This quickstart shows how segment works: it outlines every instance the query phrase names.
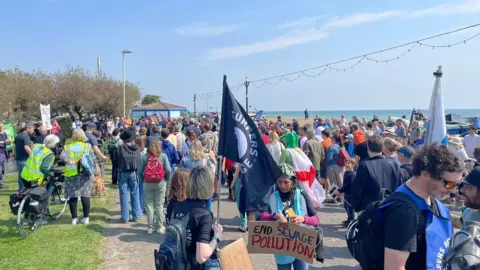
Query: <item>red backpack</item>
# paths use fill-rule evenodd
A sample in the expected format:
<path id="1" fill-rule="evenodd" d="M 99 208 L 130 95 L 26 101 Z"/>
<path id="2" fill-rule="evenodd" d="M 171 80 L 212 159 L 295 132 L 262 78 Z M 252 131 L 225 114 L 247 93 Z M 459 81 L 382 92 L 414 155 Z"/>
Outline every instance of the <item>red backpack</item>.
<path id="1" fill-rule="evenodd" d="M 157 157 L 148 154 L 147 163 L 145 167 L 143 175 L 144 177 L 144 181 L 147 182 L 154 183 L 159 182 L 164 180 L 164 169 L 162 164 Z"/>
<path id="2" fill-rule="evenodd" d="M 349 153 L 345 150 L 341 148 L 339 148 L 339 154 L 336 162 L 338 166 L 343 167 L 346 165 L 347 159 L 351 158 L 350 157 Z"/>

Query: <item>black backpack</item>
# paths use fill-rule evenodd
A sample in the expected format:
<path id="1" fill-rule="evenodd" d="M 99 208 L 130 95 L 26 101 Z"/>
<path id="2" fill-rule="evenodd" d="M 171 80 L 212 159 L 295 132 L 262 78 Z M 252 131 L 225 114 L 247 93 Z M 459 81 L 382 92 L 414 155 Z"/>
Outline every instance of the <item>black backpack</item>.
<path id="1" fill-rule="evenodd" d="M 470 221 L 466 221 L 463 229 L 455 233 L 451 238 L 448 251 L 443 258 L 443 269 L 448 270 L 469 270 L 480 269 L 480 222 Z"/>
<path id="2" fill-rule="evenodd" d="M 405 203 L 417 211 L 417 220 L 423 214 L 416 204 L 407 194 L 400 192 L 391 193 L 383 189 L 378 200 L 369 204 L 359 215 L 356 219 L 349 224 L 346 231 L 346 240 L 349 251 L 354 258 L 358 261 L 362 269 L 384 269 L 384 224 L 379 215 L 379 207 L 388 204 L 392 204 L 396 202 L 400 202 Z"/>
<path id="3" fill-rule="evenodd" d="M 192 258 L 187 258 L 187 228 L 190 218 L 190 213 L 180 218 L 175 217 L 175 213 L 172 213 L 172 217 L 174 217 L 166 227 L 165 237 L 158 251 L 154 249 L 155 266 L 157 270 L 185 270 L 192 269 Z"/>

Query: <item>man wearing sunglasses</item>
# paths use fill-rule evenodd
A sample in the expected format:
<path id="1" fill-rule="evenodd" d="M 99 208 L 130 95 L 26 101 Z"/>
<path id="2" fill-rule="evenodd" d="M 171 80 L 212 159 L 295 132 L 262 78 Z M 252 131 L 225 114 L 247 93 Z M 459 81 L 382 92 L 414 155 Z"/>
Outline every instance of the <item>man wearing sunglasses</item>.
<path id="1" fill-rule="evenodd" d="M 420 147 L 412 158 L 412 178 L 395 191 L 405 194 L 410 203 L 397 201 L 382 209 L 384 224 L 384 269 L 437 269 L 438 260 L 441 261 L 448 248 L 448 242 L 453 233 L 449 210 L 438 200 L 448 196 L 460 183 L 464 166 L 458 155 L 443 145 L 433 144 Z"/>
<path id="2" fill-rule="evenodd" d="M 460 195 L 461 195 L 465 198 L 464 203 L 466 208 L 462 212 L 461 218 L 457 219 L 452 219 L 452 221 L 457 228 L 461 228 L 466 221 L 475 221 L 480 222 L 480 166 L 477 166 L 469 173 L 459 186 Z"/>

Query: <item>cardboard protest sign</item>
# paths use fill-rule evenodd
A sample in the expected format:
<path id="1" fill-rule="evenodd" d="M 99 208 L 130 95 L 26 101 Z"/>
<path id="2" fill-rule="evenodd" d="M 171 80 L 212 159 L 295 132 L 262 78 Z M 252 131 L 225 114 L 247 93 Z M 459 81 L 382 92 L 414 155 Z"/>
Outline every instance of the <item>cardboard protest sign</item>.
<path id="1" fill-rule="evenodd" d="M 238 240 L 228 245 L 223 248 L 218 252 L 218 256 L 221 262 L 221 270 L 254 270 L 249 256 L 248 251 L 243 239 L 238 239 Z"/>
<path id="2" fill-rule="evenodd" d="M 300 260 L 313 264 L 315 256 L 315 252 L 317 236 L 317 231 L 313 229 L 290 223 L 281 226 L 279 222 L 263 222 L 249 222 L 248 227 L 249 236 L 248 237 L 248 249 L 249 253 L 278 254 L 291 256 Z"/>

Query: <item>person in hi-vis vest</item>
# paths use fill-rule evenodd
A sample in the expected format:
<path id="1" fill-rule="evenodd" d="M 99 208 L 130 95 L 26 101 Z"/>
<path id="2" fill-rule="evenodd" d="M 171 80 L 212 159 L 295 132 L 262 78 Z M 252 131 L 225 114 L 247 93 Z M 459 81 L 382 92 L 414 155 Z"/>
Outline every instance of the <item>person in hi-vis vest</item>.
<path id="1" fill-rule="evenodd" d="M 54 162 L 55 158 L 54 154 L 52 150 L 59 142 L 59 138 L 55 135 L 49 135 L 44 138 L 43 144 L 38 144 L 34 145 L 26 162 L 25 166 L 21 172 L 22 181 L 25 187 L 31 187 L 36 184 L 41 185 L 46 177 L 50 175 L 50 170 Z"/>
<path id="2" fill-rule="evenodd" d="M 81 198 L 83 212 L 84 216 L 82 220 L 83 225 L 89 223 L 90 201 L 93 189 L 94 181 L 94 176 L 81 173 L 78 172 L 79 164 L 83 155 L 88 153 L 96 164 L 96 160 L 93 148 L 88 142 L 87 144 L 88 139 L 82 129 L 75 129 L 72 133 L 71 141 L 65 145 L 64 150 L 59 157 L 67 164 L 64 171 L 65 181 L 66 199 L 68 199 L 69 206 L 72 217 L 72 225 L 76 225 L 78 221 L 77 214 L 77 209 L 78 199 Z"/>

